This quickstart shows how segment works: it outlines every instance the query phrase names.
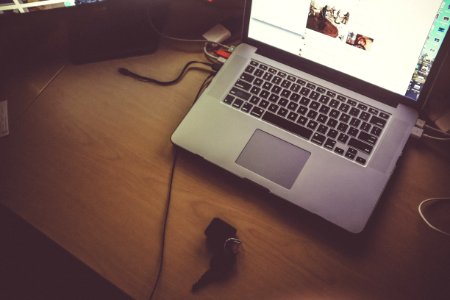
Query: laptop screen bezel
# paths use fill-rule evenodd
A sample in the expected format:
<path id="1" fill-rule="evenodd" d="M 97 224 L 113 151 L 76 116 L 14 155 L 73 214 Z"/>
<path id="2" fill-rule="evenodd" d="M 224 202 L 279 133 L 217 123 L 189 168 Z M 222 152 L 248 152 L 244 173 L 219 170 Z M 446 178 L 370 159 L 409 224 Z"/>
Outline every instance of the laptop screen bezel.
<path id="1" fill-rule="evenodd" d="M 416 101 L 405 96 L 393 92 L 357 78 L 336 70 L 288 52 L 248 37 L 252 0 L 246 0 L 245 3 L 243 25 L 242 41 L 257 48 L 257 53 L 271 58 L 289 66 L 310 74 L 314 76 L 319 77 L 338 85 L 394 107 L 401 103 L 415 108 L 419 110 L 423 108 L 427 102 L 436 78 L 439 74 L 445 57 L 448 54 L 450 46 L 449 29 L 437 54 L 427 79 Z"/>

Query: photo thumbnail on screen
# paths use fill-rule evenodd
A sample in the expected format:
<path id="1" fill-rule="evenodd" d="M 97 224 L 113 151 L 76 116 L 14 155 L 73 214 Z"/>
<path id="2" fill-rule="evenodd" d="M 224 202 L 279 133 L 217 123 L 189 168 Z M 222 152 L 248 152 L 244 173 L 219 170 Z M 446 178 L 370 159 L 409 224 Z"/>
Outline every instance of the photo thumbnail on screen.
<path id="1" fill-rule="evenodd" d="M 21 13 L 26 13 L 36 11 L 47 10 L 56 8 L 69 7 L 79 5 L 89 4 L 94 3 L 106 1 L 107 0 L 0 0 L 0 14 Z"/>

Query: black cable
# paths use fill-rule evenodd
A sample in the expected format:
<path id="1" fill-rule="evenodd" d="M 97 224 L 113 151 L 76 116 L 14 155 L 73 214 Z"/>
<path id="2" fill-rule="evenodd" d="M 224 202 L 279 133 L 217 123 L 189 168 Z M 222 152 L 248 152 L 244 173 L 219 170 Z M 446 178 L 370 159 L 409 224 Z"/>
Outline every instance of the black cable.
<path id="1" fill-rule="evenodd" d="M 209 84 L 211 79 L 216 75 L 215 71 L 214 73 L 212 73 L 206 78 L 201 86 L 198 91 L 195 98 L 194 103 L 196 102 L 202 93 L 206 88 Z"/>
<path id="2" fill-rule="evenodd" d="M 167 223 L 169 214 L 169 210 L 171 201 L 172 188 L 175 170 L 177 158 L 177 148 L 175 147 L 174 149 L 172 165 L 169 179 L 168 190 L 166 200 L 166 206 L 163 220 L 162 237 L 161 242 L 160 257 L 159 266 L 156 279 L 151 293 L 149 299 L 152 299 L 157 288 L 162 273 L 164 258 Z"/>
<path id="3" fill-rule="evenodd" d="M 148 300 L 152 300 L 155 293 L 162 274 L 164 258 L 165 246 L 167 226 L 171 201 L 172 189 L 174 176 L 176 167 L 177 157 L 177 149 L 175 145 L 172 164 L 170 175 L 169 177 L 168 190 L 166 198 L 166 206 L 164 215 L 163 220 L 161 242 L 160 252 L 159 265 L 156 279 L 153 286 L 151 293 Z M 194 103 L 198 99 L 201 94 L 208 85 L 211 79 L 215 76 L 215 72 L 207 76 L 202 84 L 199 89 L 195 98 Z"/>
<path id="4" fill-rule="evenodd" d="M 183 68 L 182 70 L 176 78 L 172 80 L 168 81 L 162 81 L 148 77 L 140 75 L 122 67 L 118 68 L 118 72 L 124 76 L 128 76 L 137 80 L 150 83 L 154 83 L 160 85 L 166 86 L 175 84 L 179 82 L 187 72 L 188 71 L 190 70 L 189 66 L 193 64 L 202 64 L 211 67 L 215 72 L 218 67 L 214 65 L 216 64 L 206 62 L 198 61 L 189 61 Z"/>

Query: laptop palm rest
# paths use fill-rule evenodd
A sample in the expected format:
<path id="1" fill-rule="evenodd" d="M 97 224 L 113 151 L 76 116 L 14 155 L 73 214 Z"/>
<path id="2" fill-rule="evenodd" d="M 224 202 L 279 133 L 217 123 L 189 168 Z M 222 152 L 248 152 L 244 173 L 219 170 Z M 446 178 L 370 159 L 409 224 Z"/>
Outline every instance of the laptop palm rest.
<path id="1" fill-rule="evenodd" d="M 256 130 L 246 145 L 236 161 L 236 163 L 249 170 L 288 189 L 290 189 L 306 163 L 311 153 L 306 151 L 283 140 L 261 130 Z"/>

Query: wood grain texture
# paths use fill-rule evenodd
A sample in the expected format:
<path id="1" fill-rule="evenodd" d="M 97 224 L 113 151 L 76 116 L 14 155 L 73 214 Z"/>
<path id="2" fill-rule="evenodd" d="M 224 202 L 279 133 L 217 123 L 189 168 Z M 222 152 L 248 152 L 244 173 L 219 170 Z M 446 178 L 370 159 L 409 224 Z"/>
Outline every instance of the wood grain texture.
<path id="1" fill-rule="evenodd" d="M 183 50 L 177 46 L 165 44 L 156 54 L 77 66 L 69 64 L 36 100 L 11 130 L 10 136 L 0 140 L 0 198 L 2 203 L 105 278 L 136 299 L 147 299 L 157 274 L 162 221 L 173 152 L 170 136 L 189 108 L 200 85 L 207 74 L 202 72 L 191 72 L 177 86 L 161 87 L 136 81 L 119 75 L 115 69 L 122 67 L 163 80 L 173 79 L 186 61 L 203 58 L 201 54 Z M 184 151 L 179 151 L 168 223 L 164 268 L 155 299 L 447 299 L 450 295 L 450 239 L 427 228 L 417 214 L 417 206 L 424 198 L 449 195 L 450 151 L 441 144 L 413 142 L 409 144 L 366 230 L 360 235 L 351 235 L 318 218 L 236 178 L 232 175 Z M 223 282 L 214 283 L 192 296 L 189 289 L 208 267 L 210 255 L 207 251 L 203 231 L 213 217 L 221 217 L 236 227 L 243 244 L 234 275 Z M 26 80 L 31 84 L 42 82 L 40 75 L 49 73 L 44 69 L 34 77 Z M 9 86 L 10 94 L 20 93 L 24 82 L 17 82 L 17 86 Z M 16 101 L 26 101 L 31 94 Z"/>

